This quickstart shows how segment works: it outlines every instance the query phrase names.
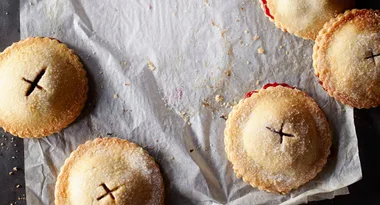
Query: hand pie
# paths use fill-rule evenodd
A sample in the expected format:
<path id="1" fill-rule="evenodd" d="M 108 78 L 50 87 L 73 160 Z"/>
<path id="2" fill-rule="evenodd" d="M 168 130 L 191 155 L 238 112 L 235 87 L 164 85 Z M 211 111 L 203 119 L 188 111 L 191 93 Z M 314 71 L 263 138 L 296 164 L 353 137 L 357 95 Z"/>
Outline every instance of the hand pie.
<path id="1" fill-rule="evenodd" d="M 318 33 L 326 22 L 335 17 L 340 13 L 344 12 L 347 9 L 353 8 L 355 0 L 261 0 L 262 7 L 269 19 L 275 23 L 277 27 L 278 27 L 284 31 L 306 39 L 315 39 Z"/>
<path id="2" fill-rule="evenodd" d="M 224 142 L 227 155 L 233 166 L 234 171 L 238 177 L 249 183 L 254 187 L 270 192 L 285 194 L 311 180 L 321 171 L 325 164 L 330 153 L 331 140 L 331 136 L 328 124 L 322 111 L 314 101 L 303 92 L 284 84 L 275 84 L 267 84 L 263 89 L 248 93 L 245 99 L 241 100 L 233 109 L 229 115 L 226 125 Z"/>
<path id="3" fill-rule="evenodd" d="M 81 145 L 72 153 L 63 166 L 57 180 L 55 192 L 55 205 L 91 205 L 103 204 L 126 205 L 164 205 L 164 189 L 163 180 L 159 168 L 152 157 L 144 150 L 139 146 L 126 140 L 115 138 L 99 138 Z"/>
<path id="4" fill-rule="evenodd" d="M 378 106 L 380 102 L 380 11 L 366 10 L 352 10 L 340 15 L 326 24 L 319 34 L 315 44 L 313 58 L 315 73 L 318 77 L 323 88 L 333 97 L 344 104 L 357 108 L 369 108 Z"/>
<path id="5" fill-rule="evenodd" d="M 57 132 L 65 128 L 77 118 L 83 108 L 87 98 L 88 86 L 88 82 L 85 71 L 82 64 L 75 53 L 65 45 L 54 39 L 37 37 L 26 39 L 12 45 L 0 54 L 0 126 L 6 131 L 16 136 L 29 138 L 46 136 Z"/>

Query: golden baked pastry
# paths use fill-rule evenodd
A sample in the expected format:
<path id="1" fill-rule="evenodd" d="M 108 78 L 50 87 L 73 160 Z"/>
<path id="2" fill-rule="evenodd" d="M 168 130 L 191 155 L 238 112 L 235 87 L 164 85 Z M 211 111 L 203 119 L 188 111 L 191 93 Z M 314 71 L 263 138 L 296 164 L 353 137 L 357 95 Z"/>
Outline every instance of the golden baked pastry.
<path id="1" fill-rule="evenodd" d="M 38 37 L 35 38 L 29 38 L 13 44 L 0 54 L 0 94 L 1 98 L 0 105 L 0 127 L 14 135 L 27 138 L 47 136 L 59 131 L 66 127 L 77 118 L 84 106 L 87 97 L 88 87 L 88 82 L 85 71 L 82 64 L 75 53 L 65 45 L 54 39 Z"/>
<path id="2" fill-rule="evenodd" d="M 332 97 L 347 105 L 358 108 L 369 108 L 378 106 L 380 102 L 380 11 L 366 10 L 352 10 L 340 15 L 326 24 L 319 34 L 314 47 L 313 61 L 316 75 L 319 79 L 322 86 Z"/>
<path id="3" fill-rule="evenodd" d="M 164 204 L 164 189 L 163 180 L 159 168 L 152 157 L 144 150 L 139 146 L 126 140 L 115 138 L 99 138 L 79 146 L 70 156 L 65 162 L 58 177 L 55 190 L 55 205 L 91 205 L 103 204 L 126 205 L 160 205 Z"/>
<path id="4" fill-rule="evenodd" d="M 350 9 L 354 7 L 355 0 L 261 0 L 261 5 L 269 19 L 276 24 L 276 26 L 284 31 L 306 39 L 315 39 L 318 33 L 326 22 L 335 17 L 340 13 L 344 12 L 346 9 Z"/>
<path id="5" fill-rule="evenodd" d="M 254 91 L 247 94 L 246 98 L 240 101 L 233 109 L 229 115 L 226 125 L 224 142 L 227 155 L 232 164 L 237 177 L 249 183 L 254 187 L 270 192 L 285 194 L 295 189 L 311 180 L 321 171 L 325 164 L 330 153 L 331 139 L 331 135 L 327 121 L 322 111 L 314 101 L 303 92 L 292 87 L 282 84 L 270 84 L 258 91 Z"/>

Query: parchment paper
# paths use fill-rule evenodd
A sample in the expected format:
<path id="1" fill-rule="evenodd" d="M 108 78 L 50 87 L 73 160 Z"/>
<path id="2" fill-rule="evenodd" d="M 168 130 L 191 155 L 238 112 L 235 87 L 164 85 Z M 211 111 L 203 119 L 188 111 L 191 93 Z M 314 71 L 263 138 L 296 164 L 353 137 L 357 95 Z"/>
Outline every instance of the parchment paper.
<path id="1" fill-rule="evenodd" d="M 21 37 L 25 38 L 31 36 L 48 36 L 57 38 L 74 49 L 84 62 L 90 82 L 90 95 L 87 106 L 78 120 L 62 132 L 43 139 L 25 140 L 25 163 L 27 198 L 29 204 L 53 204 L 55 180 L 64 161 L 78 145 L 96 137 L 110 135 L 131 140 L 143 146 L 158 160 L 165 179 L 167 204 L 280 204 L 293 204 L 328 198 L 348 193 L 347 186 L 362 178 L 353 115 L 353 109 L 339 104 L 322 90 L 313 74 L 312 61 L 312 41 L 306 41 L 280 31 L 264 15 L 257 0 L 205 0 L 108 0 L 21 0 Z M 245 93 L 273 81 L 289 83 L 305 91 L 314 98 L 327 115 L 334 137 L 332 153 L 327 165 L 316 179 L 288 195 L 282 196 L 259 191 L 236 177 L 226 157 L 223 143 L 225 123 L 219 116 L 228 114 L 233 104 L 243 97 Z M 215 102 L 215 95 L 222 95 L 225 100 L 221 103 Z M 257 53 L 259 48 L 264 48 L 264 54 Z"/>

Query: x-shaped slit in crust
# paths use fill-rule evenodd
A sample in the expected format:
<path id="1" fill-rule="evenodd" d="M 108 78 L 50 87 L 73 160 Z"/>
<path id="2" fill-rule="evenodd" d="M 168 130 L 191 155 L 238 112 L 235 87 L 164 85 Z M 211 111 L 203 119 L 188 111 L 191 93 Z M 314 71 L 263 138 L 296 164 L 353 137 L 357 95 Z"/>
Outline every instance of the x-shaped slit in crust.
<path id="1" fill-rule="evenodd" d="M 41 79 L 45 73 L 46 71 L 46 67 L 44 67 L 39 73 L 33 81 L 31 81 L 25 78 L 23 78 L 21 79 L 28 83 L 30 84 L 30 85 L 28 89 L 25 94 L 25 96 L 29 96 L 36 88 L 42 90 L 44 90 L 42 89 L 44 88 L 39 85 L 38 84 Z"/>
<path id="2" fill-rule="evenodd" d="M 100 186 L 104 187 L 103 188 L 106 192 L 106 193 L 102 195 L 97 198 L 97 201 L 99 201 L 108 195 L 110 195 L 110 196 L 114 201 L 115 199 L 115 195 L 114 197 L 113 192 L 117 190 L 118 189 L 120 188 L 118 187 L 116 187 L 111 190 L 112 189 L 109 189 L 105 183 L 103 183 L 98 186 Z"/>
<path id="3" fill-rule="evenodd" d="M 293 134 L 285 133 L 283 131 L 284 123 L 282 123 L 281 126 L 280 130 L 278 131 L 273 128 L 267 127 L 266 128 L 272 132 L 277 134 L 280 135 L 280 144 L 282 144 L 284 135 L 286 137 L 294 137 L 294 135 Z"/>
<path id="4" fill-rule="evenodd" d="M 370 56 L 365 57 L 366 61 L 368 59 L 372 59 L 373 63 L 376 65 L 377 65 L 376 62 L 375 58 L 379 57 L 380 55 L 380 53 L 376 54 L 375 53 L 373 49 L 371 49 L 370 52 L 371 52 Z"/>

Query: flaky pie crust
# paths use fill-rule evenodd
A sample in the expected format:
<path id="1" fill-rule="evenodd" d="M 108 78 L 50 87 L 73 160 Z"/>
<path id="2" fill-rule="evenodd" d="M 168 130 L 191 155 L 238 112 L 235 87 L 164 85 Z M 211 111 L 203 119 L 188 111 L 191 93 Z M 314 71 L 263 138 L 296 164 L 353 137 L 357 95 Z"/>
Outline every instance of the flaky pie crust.
<path id="1" fill-rule="evenodd" d="M 163 179 L 161 175 L 160 170 L 154 159 L 143 149 L 138 145 L 127 140 L 116 138 L 96 138 L 98 139 L 87 141 L 86 143 L 81 145 L 74 151 L 70 155 L 66 160 L 57 179 L 55 190 L 55 205 L 79 205 L 79 201 L 69 201 L 71 200 L 76 200 L 69 197 L 73 197 L 70 193 L 70 178 L 80 171 L 75 168 L 79 165 L 87 166 L 88 161 L 95 157 L 99 157 L 104 152 L 110 154 L 114 153 L 112 157 L 117 158 L 118 163 L 122 164 L 134 162 L 138 169 L 142 169 L 141 164 L 144 164 L 146 170 L 138 170 L 130 169 L 125 172 L 130 172 L 133 174 L 133 178 L 139 178 L 140 171 L 149 173 L 149 180 L 153 181 L 150 183 L 151 192 L 147 195 L 137 191 L 140 186 L 148 186 L 138 181 L 133 185 L 136 187 L 129 187 L 130 189 L 125 191 L 125 193 L 118 193 L 118 194 L 113 201 L 105 197 L 100 200 L 94 199 L 92 204 L 106 204 L 111 203 L 116 205 L 125 203 L 119 201 L 127 200 L 128 194 L 133 196 L 138 199 L 149 199 L 148 205 L 164 205 L 164 188 Z M 93 197 L 90 193 L 94 187 L 87 187 L 79 193 L 84 197 Z M 93 166 L 99 167 L 102 172 L 108 168 L 106 167 L 102 168 L 104 160 L 97 160 Z M 109 184 L 112 182 L 118 183 L 122 180 L 111 176 L 109 180 L 104 183 Z M 125 174 L 123 171 L 117 170 L 122 173 L 109 173 L 112 175 L 124 176 Z M 138 156 L 136 161 L 131 161 L 131 157 Z M 90 181 L 95 181 L 99 179 L 93 177 Z M 133 186 L 126 183 L 126 186 Z M 86 173 L 88 175 L 95 173 Z M 139 202 L 132 202 L 132 204 L 137 203 Z M 75 183 L 75 181 L 71 181 L 71 183 Z M 128 161 L 123 161 L 124 158 Z M 117 152 L 121 150 L 121 153 Z M 84 176 L 80 176 L 82 179 Z"/>
<path id="2" fill-rule="evenodd" d="M 248 98 L 241 100 L 233 109 L 229 115 L 224 133 L 225 149 L 229 160 L 232 164 L 237 177 L 242 179 L 254 187 L 269 192 L 286 194 L 311 180 L 321 171 L 325 164 L 330 153 L 331 141 L 331 135 L 328 123 L 322 111 L 318 106 L 313 99 L 300 90 L 279 86 L 275 87 L 270 87 L 266 89 L 262 89 Z M 292 177 L 287 173 L 280 171 L 273 172 L 264 168 L 253 159 L 245 149 L 243 131 L 244 127 L 248 126 L 248 122 L 255 113 L 251 111 L 259 100 L 271 93 L 277 93 L 278 96 L 295 98 L 299 103 L 306 107 L 316 125 L 316 133 L 318 144 L 317 149 L 319 154 L 315 155 L 315 160 L 311 165 L 307 165 L 306 169 L 290 171 Z M 275 166 L 272 162 L 268 162 L 269 166 Z M 280 103 L 281 99 L 273 99 Z M 286 181 L 286 183 L 281 183 L 281 180 Z M 281 159 L 279 162 L 280 166 L 282 165 Z M 282 109 L 292 109 L 288 107 Z M 265 150 L 271 152 L 273 150 Z M 261 160 L 266 160 L 266 157 Z M 296 152 L 298 150 L 291 150 Z"/>
<path id="3" fill-rule="evenodd" d="M 47 136 L 57 132 L 65 128 L 70 124 L 78 117 L 86 102 L 88 89 L 88 82 L 84 68 L 78 56 L 64 44 L 55 39 L 40 37 L 35 37 L 23 40 L 16 43 L 4 50 L 0 55 L 0 84 L 7 84 L 0 87 L 0 94 L 4 95 L 0 102 L 0 127 L 14 135 L 27 138 L 34 138 Z M 35 77 L 42 69 L 46 70 L 38 84 L 41 88 L 36 88 L 28 97 L 25 93 L 29 85 L 26 80 L 32 81 Z"/>
<path id="4" fill-rule="evenodd" d="M 332 12 L 324 11 L 316 12 L 315 18 L 320 18 L 320 22 L 316 23 L 310 22 L 311 25 L 308 27 L 297 26 L 300 20 L 313 19 L 304 15 L 303 14 L 302 19 L 295 19 L 290 22 L 285 21 L 278 15 L 280 15 L 276 8 L 278 3 L 275 1 L 280 1 L 284 2 L 284 0 L 267 0 L 267 6 L 271 13 L 274 19 L 267 15 L 268 19 L 276 24 L 275 25 L 283 31 L 308 40 L 314 40 L 317 36 L 320 29 L 322 29 L 324 23 L 328 21 L 332 18 L 338 15 L 339 13 L 351 8 L 354 6 L 354 0 L 334 0 L 334 2 L 328 0 L 324 0 L 318 1 L 312 0 L 311 4 L 315 4 L 316 2 L 320 2 L 320 4 L 335 4 L 337 8 L 331 8 Z M 300 0 L 296 1 L 290 3 L 297 4 L 301 4 L 306 1 Z M 263 9 L 265 13 L 265 7 L 262 0 L 260 0 L 262 9 Z M 289 12 L 289 15 L 293 15 L 294 12 Z M 300 9 L 302 8 L 302 5 L 299 5 Z M 300 11 L 296 10 L 299 12 L 303 12 L 305 11 Z M 310 9 L 312 6 L 307 7 Z"/>
<path id="5" fill-rule="evenodd" d="M 369 108 L 378 106 L 380 103 L 380 91 L 375 88 L 379 87 L 379 80 L 371 80 L 355 72 L 354 77 L 361 80 L 355 80 L 355 83 L 367 89 L 364 92 L 356 89 L 344 88 L 337 88 L 339 84 L 353 77 L 347 74 L 340 76 L 334 75 L 332 66 L 339 67 L 341 65 L 332 65 L 330 59 L 334 59 L 337 57 L 331 56 L 330 57 L 328 52 L 331 47 L 330 45 L 333 40 L 336 33 L 347 26 L 345 25 L 355 26 L 360 32 L 364 32 L 368 28 L 377 29 L 377 35 L 380 35 L 380 10 L 359 10 L 355 9 L 346 12 L 331 20 L 324 25 L 324 28 L 320 31 L 313 49 L 313 63 L 315 74 L 319 79 L 319 82 L 323 88 L 328 94 L 344 104 L 357 108 Z M 355 56 L 350 57 L 341 52 L 340 55 L 346 56 L 348 60 L 355 57 Z M 354 69 L 366 70 L 368 67 L 366 66 Z M 332 78 L 336 78 L 338 84 L 331 81 Z M 366 97 L 357 97 L 353 95 L 364 96 Z M 380 71 L 380 69 L 376 69 L 375 71 Z M 349 43 L 357 43 L 355 42 L 346 42 Z M 360 55 L 359 53 L 354 55 Z"/>

